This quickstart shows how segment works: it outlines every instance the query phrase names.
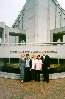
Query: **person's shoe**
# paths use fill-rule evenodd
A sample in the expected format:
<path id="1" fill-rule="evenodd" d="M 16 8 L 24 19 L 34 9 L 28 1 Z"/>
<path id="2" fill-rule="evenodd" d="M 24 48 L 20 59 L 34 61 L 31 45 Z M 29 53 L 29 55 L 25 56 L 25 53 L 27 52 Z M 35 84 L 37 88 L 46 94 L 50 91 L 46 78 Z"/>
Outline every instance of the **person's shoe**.
<path id="1" fill-rule="evenodd" d="M 32 82 L 35 82 L 33 79 Z"/>
<path id="2" fill-rule="evenodd" d="M 21 80 L 21 84 L 22 83 L 25 81 Z"/>

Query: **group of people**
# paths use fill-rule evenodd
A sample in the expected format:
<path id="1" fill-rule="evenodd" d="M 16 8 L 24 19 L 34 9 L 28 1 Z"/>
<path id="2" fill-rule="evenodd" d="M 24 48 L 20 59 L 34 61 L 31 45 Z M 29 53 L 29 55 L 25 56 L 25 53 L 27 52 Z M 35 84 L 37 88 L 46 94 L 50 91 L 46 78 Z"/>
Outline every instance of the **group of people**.
<path id="1" fill-rule="evenodd" d="M 47 82 L 49 82 L 49 73 L 50 61 L 50 57 L 47 55 L 41 55 L 43 56 L 37 55 L 38 56 L 33 55 L 30 59 L 30 55 L 28 54 L 24 55 L 26 54 L 22 54 L 20 60 L 20 74 L 21 82 L 26 82 L 31 80 L 34 81 L 38 81 L 39 83 L 40 79 L 40 73 L 44 74 L 43 75 L 43 80 Z"/>

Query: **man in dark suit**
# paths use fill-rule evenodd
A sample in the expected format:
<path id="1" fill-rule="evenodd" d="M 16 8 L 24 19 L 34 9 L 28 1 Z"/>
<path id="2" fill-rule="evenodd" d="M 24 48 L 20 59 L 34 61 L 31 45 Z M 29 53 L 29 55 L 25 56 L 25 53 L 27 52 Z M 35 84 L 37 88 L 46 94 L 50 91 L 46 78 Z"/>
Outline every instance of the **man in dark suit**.
<path id="1" fill-rule="evenodd" d="M 50 57 L 47 55 L 46 55 L 44 60 L 43 63 L 43 71 L 44 81 L 49 82 L 49 74 L 50 62 Z"/>

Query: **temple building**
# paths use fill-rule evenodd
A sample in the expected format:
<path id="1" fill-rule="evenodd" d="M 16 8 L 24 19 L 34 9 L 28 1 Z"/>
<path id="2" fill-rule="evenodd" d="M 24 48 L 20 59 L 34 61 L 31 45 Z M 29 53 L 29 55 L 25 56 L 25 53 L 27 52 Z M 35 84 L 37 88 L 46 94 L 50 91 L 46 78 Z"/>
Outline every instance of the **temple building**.
<path id="1" fill-rule="evenodd" d="M 6 26 L 6 24 L 2 22 L 0 22 L 0 58 L 18 58 L 20 57 L 19 53 L 25 51 L 37 51 L 42 52 L 40 51 L 44 52 L 42 53 L 47 52 L 48 55 L 52 58 L 60 58 L 65 59 L 65 53 L 64 55 L 65 49 L 65 10 L 63 9 L 62 8 L 59 4 L 57 0 L 26 0 L 26 2 L 24 6 L 20 12 L 20 13 L 12 26 L 13 27 L 10 27 Z"/>

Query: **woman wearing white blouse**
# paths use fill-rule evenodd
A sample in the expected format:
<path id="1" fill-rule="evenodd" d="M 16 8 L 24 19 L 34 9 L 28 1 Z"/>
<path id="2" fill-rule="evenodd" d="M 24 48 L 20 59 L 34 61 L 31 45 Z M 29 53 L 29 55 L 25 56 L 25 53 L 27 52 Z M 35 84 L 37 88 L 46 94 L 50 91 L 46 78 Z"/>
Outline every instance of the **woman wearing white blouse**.
<path id="1" fill-rule="evenodd" d="M 32 78 L 33 82 L 35 79 L 35 63 L 36 59 L 35 55 L 33 55 L 32 60 L 32 65 L 31 70 Z"/>

